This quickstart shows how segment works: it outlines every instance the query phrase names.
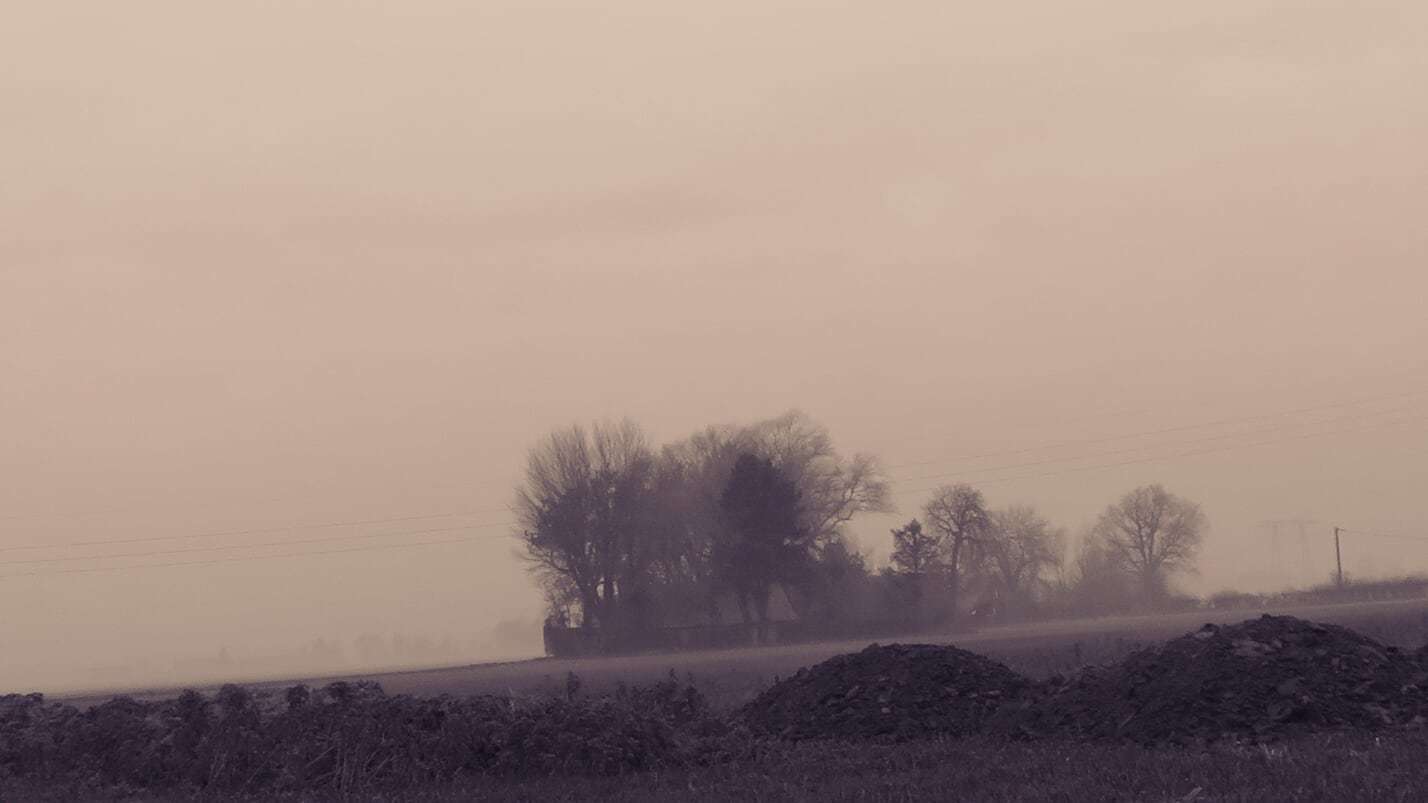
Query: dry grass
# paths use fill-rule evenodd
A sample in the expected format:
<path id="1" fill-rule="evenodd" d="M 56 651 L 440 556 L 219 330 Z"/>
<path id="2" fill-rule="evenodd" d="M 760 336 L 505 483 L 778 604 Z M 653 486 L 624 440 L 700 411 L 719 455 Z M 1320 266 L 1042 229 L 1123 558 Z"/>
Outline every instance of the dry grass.
<path id="1" fill-rule="evenodd" d="M 1428 764 L 1422 761 L 1428 742 L 1424 736 L 1321 735 L 1273 746 L 1219 746 L 1200 751 L 1050 742 L 1017 745 L 981 739 L 878 745 L 824 742 L 772 746 L 757 759 L 692 770 L 657 771 L 612 778 L 471 779 L 444 786 L 410 790 L 404 793 L 340 798 L 301 797 L 305 800 L 383 801 L 404 800 L 438 803 L 472 800 L 546 801 L 730 801 L 911 801 L 916 800 L 1013 801 L 1197 801 L 1421 801 L 1428 792 Z M 163 797 L 155 801 L 242 799 L 231 798 Z"/>

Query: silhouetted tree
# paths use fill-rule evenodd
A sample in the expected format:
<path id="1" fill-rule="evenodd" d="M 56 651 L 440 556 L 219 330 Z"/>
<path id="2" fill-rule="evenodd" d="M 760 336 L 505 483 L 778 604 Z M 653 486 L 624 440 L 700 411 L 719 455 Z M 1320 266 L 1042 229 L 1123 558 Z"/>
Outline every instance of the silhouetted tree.
<path id="1" fill-rule="evenodd" d="M 743 449 L 768 459 L 793 483 L 800 493 L 800 523 L 820 545 L 837 539 L 843 526 L 858 514 L 868 512 L 890 512 L 892 508 L 889 485 L 877 460 L 871 454 L 859 453 L 845 459 L 834 446 L 828 430 L 801 411 L 793 410 L 774 418 L 751 425 L 733 437 Z"/>
<path id="2" fill-rule="evenodd" d="M 941 558 L 942 548 L 941 539 L 937 534 L 927 531 L 917 519 L 913 519 L 902 527 L 891 531 L 893 546 L 891 557 L 893 572 L 892 580 L 901 588 L 913 619 L 920 621 L 925 618 L 928 586 L 931 580 L 942 572 Z"/>
<path id="3" fill-rule="evenodd" d="M 861 454 L 846 459 L 835 450 L 826 429 L 797 411 L 751 425 L 709 427 L 654 454 L 634 423 L 597 426 L 589 432 L 579 427 L 554 432 L 531 450 L 515 507 L 525 552 L 546 593 L 553 624 L 578 620 L 587 626 L 604 628 L 651 625 L 666 617 L 686 621 L 715 615 L 719 580 L 726 587 L 740 573 L 751 576 L 755 587 L 738 596 L 742 608 L 760 610 L 768 605 L 767 593 L 755 593 L 766 565 L 745 562 L 747 533 L 736 531 L 724 502 L 741 456 L 757 457 L 774 469 L 796 497 L 795 520 L 785 528 L 801 547 L 779 569 L 779 580 L 799 616 L 816 608 L 829 610 L 827 580 L 841 558 L 831 546 L 843 540 L 842 527 L 860 512 L 890 509 L 887 482 L 873 457 Z M 828 572 L 814 571 L 827 557 Z"/>
<path id="4" fill-rule="evenodd" d="M 799 616 L 838 622 L 848 621 L 867 614 L 868 598 L 872 592 L 871 586 L 872 576 L 865 556 L 841 537 L 816 547 L 808 571 L 808 579 L 800 586 L 794 587 L 790 600 L 799 611 Z"/>
<path id="5" fill-rule="evenodd" d="M 1115 561 L 1136 578 L 1147 603 L 1157 604 L 1166 597 L 1169 576 L 1178 571 L 1193 571 L 1195 559 L 1207 522 L 1198 505 L 1168 492 L 1156 483 L 1134 489 L 1104 511 L 1096 524 L 1095 533 Z"/>
<path id="6" fill-rule="evenodd" d="M 656 542 L 650 568 L 652 573 L 651 584 L 654 603 L 660 611 L 683 621 L 716 618 L 714 546 L 723 536 L 726 525 L 720 505 L 720 500 L 739 452 L 728 428 L 711 428 L 662 449 L 658 462 L 654 502 L 661 538 Z"/>
<path id="7" fill-rule="evenodd" d="M 857 513 L 890 510 L 888 485 L 875 459 L 863 453 L 845 459 L 834 447 L 826 428 L 799 411 L 794 411 L 744 427 L 715 425 L 663 450 L 661 458 L 682 481 L 670 484 L 679 500 L 675 505 L 681 512 L 670 547 L 670 562 L 657 562 L 658 569 L 669 576 L 682 578 L 686 588 L 712 588 L 714 546 L 731 538 L 727 517 L 722 513 L 721 500 L 740 455 L 753 455 L 767 460 L 793 484 L 799 495 L 799 528 L 809 541 L 810 562 L 802 571 L 780 580 L 797 615 L 803 616 L 828 607 L 820 601 L 826 596 L 827 577 L 819 577 L 816 567 L 827 559 L 830 573 L 839 559 L 835 548 L 825 556 L 824 549 L 844 540 L 842 529 Z M 690 593 L 679 594 L 671 584 L 667 596 L 686 606 Z"/>
<path id="8" fill-rule="evenodd" d="M 1132 579 L 1101 538 L 1092 529 L 1082 534 L 1074 556 L 1062 573 L 1058 590 L 1062 607 L 1068 613 L 1080 615 L 1098 615 L 1129 610 L 1134 607 L 1136 589 Z"/>
<path id="9" fill-rule="evenodd" d="M 989 525 L 981 545 L 984 557 L 983 568 L 990 576 L 1001 604 L 1001 615 L 1006 616 L 1028 604 L 1036 586 L 1040 583 L 1044 572 L 1059 563 L 1063 535 L 1029 506 L 1016 505 L 989 514 Z"/>
<path id="10" fill-rule="evenodd" d="M 941 549 L 941 540 L 936 534 L 926 531 L 917 519 L 913 519 L 902 527 L 891 531 L 894 543 L 891 559 L 892 564 L 900 574 L 915 576 L 926 575 L 938 562 Z"/>
<path id="11" fill-rule="evenodd" d="M 652 552 L 651 541 L 657 537 L 651 513 L 654 458 L 643 432 L 630 421 L 609 425 L 596 425 L 588 435 L 579 425 L 553 433 L 528 453 L 525 483 L 517 490 L 515 508 L 527 557 L 538 574 L 562 577 L 576 590 L 584 623 L 610 630 L 635 621 L 623 622 L 624 608 L 633 608 L 648 580 Z"/>
<path id="12" fill-rule="evenodd" d="M 955 618 L 959 613 L 962 579 L 972 558 L 977 557 L 972 551 L 988 529 L 989 519 L 981 492 L 965 484 L 938 488 L 924 507 L 924 517 L 932 531 L 941 540 L 946 558 L 950 604 L 949 615 Z"/>
<path id="13" fill-rule="evenodd" d="M 775 583 L 796 583 L 806 578 L 814 535 L 803 526 L 799 491 L 793 482 L 767 458 L 744 452 L 737 458 L 719 503 L 727 525 L 726 533 L 716 545 L 716 569 L 722 586 L 735 594 L 745 620 L 750 621 L 750 606 L 761 625 L 768 621 L 769 596 Z"/>

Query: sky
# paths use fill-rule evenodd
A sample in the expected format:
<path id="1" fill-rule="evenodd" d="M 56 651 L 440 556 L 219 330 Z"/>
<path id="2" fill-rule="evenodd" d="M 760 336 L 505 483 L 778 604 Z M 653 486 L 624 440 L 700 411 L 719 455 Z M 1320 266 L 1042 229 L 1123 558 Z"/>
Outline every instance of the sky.
<path id="1" fill-rule="evenodd" d="M 899 512 L 854 522 L 853 537 L 876 564 L 936 483 L 973 481 L 994 505 L 1029 503 L 1074 532 L 1126 490 L 1153 481 L 1202 504 L 1210 524 L 1193 592 L 1323 582 L 1332 568 L 1331 527 L 1346 526 L 1345 570 L 1359 577 L 1428 569 L 1427 516 L 1421 502 L 1428 448 L 1428 148 L 1428 7 L 1412 0 L 1029 3 L 904 2 L 889 4 L 733 0 L 703 9 L 642 0 L 599 3 L 316 0 L 214 4 L 146 2 L 28 4 L 7 11 L 0 38 L 0 605 L 0 685 L 20 690 L 96 686 L 123 664 L 162 669 L 192 656 L 277 654 L 321 637 L 348 643 L 365 633 L 474 638 L 505 622 L 538 621 L 541 602 L 509 537 L 509 505 L 527 447 L 556 426 L 629 415 L 664 443 L 713 423 L 746 423 L 798 407 L 829 427 L 841 450 L 877 453 L 894 477 Z M 476 658 L 526 649 L 485 645 Z"/>

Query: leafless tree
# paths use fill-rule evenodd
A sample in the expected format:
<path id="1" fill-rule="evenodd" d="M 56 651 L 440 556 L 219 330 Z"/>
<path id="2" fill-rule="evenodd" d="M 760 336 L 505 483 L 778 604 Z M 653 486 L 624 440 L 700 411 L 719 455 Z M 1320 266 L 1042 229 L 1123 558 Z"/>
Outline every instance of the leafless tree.
<path id="1" fill-rule="evenodd" d="M 1147 602 L 1154 603 L 1162 599 L 1167 590 L 1168 577 L 1178 571 L 1193 571 L 1195 558 L 1206 526 L 1206 518 L 1197 504 L 1170 493 L 1159 484 L 1134 489 L 1104 511 L 1096 524 L 1095 533 L 1118 564 L 1137 579 Z"/>
<path id="2" fill-rule="evenodd" d="M 930 529 L 940 538 L 947 558 L 946 569 L 948 574 L 951 615 L 957 617 L 962 580 L 973 551 L 987 532 L 990 522 L 981 492 L 964 483 L 938 488 L 924 507 L 924 516 Z"/>
<path id="3" fill-rule="evenodd" d="M 986 571 L 991 575 L 999 595 L 1005 603 L 1004 613 L 1027 602 L 1045 572 L 1059 564 L 1064 535 L 1030 506 L 1015 505 L 990 513 L 987 533 L 981 545 L 985 560 Z"/>
<path id="4" fill-rule="evenodd" d="M 651 517 L 650 490 L 654 475 L 654 458 L 644 434 L 632 421 L 595 425 L 588 434 L 580 425 L 552 433 L 529 452 L 524 485 L 517 489 L 514 511 L 521 528 L 518 533 L 535 574 L 565 577 L 578 593 L 583 621 L 609 630 L 619 626 L 622 607 L 631 609 L 640 598 L 653 552 L 654 524 Z"/>
<path id="5" fill-rule="evenodd" d="M 749 451 L 771 460 L 798 488 L 803 508 L 804 525 L 819 545 L 836 539 L 842 527 L 858 514 L 868 512 L 890 512 L 893 508 L 888 482 L 876 458 L 862 452 L 845 459 L 834 447 L 828 430 L 801 411 L 793 410 L 774 418 L 751 425 L 734 437 Z"/>
<path id="6" fill-rule="evenodd" d="M 547 615 L 546 622 L 549 626 L 562 627 L 570 627 L 575 621 L 575 614 L 580 604 L 580 592 L 568 576 L 552 571 L 538 572 L 537 581 L 546 602 Z"/>

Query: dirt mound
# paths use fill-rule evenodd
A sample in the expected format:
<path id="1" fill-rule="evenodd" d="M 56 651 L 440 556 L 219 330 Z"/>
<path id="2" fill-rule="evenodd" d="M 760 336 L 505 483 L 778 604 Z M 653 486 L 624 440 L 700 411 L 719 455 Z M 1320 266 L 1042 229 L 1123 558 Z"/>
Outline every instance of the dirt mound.
<path id="1" fill-rule="evenodd" d="M 940 735 L 965 735 L 979 731 L 984 723 L 1006 700 L 1014 699 L 1030 687 L 1030 682 L 998 662 L 954 647 L 929 645 L 873 645 L 859 652 L 834 657 L 774 685 L 740 711 L 741 717 L 755 731 L 791 739 L 892 737 L 898 739 Z"/>
<path id="2" fill-rule="evenodd" d="M 1122 739 L 1144 743 L 1209 741 L 1224 738 L 1261 738 L 1313 730 L 1419 727 L 1428 708 L 1428 674 L 1416 659 L 1345 628 L 1309 622 L 1292 617 L 1268 615 L 1231 626 L 1206 625 L 1196 632 L 1135 653 L 1114 665 L 1088 670 L 1072 680 L 1052 679 L 1016 711 L 1004 711 L 994 729 L 1022 737 L 1061 735 Z"/>

